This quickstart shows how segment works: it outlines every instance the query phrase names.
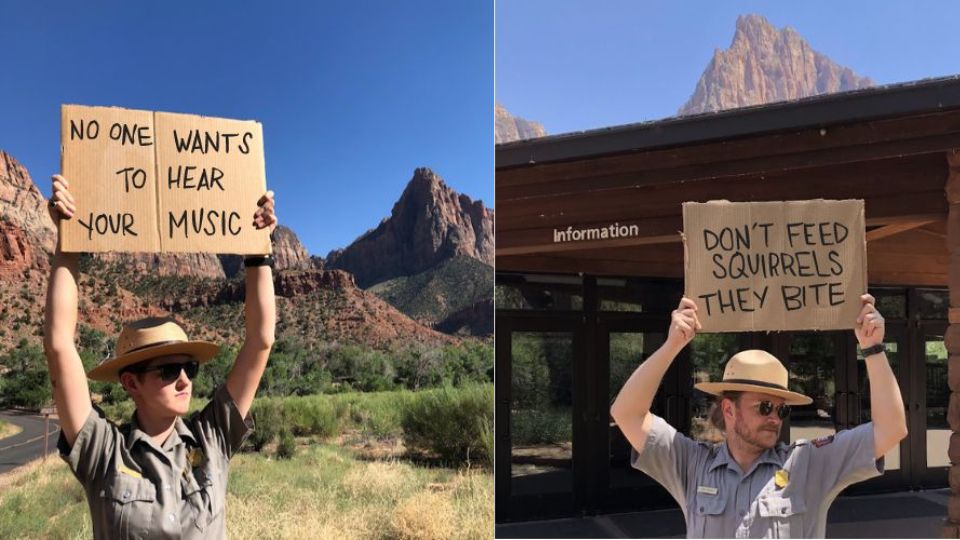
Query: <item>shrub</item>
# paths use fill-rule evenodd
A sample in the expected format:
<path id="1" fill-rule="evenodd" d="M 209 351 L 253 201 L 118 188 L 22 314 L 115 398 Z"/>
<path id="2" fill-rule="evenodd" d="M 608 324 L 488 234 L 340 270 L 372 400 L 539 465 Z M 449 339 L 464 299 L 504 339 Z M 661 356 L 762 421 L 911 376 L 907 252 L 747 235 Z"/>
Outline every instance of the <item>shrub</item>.
<path id="1" fill-rule="evenodd" d="M 226 378 L 235 361 L 238 351 L 238 347 L 225 345 L 221 347 L 216 356 L 208 362 L 201 366 L 197 376 L 193 382 L 193 392 L 195 396 L 201 397 L 212 398 L 214 393 L 221 385 L 225 384 Z"/>
<path id="2" fill-rule="evenodd" d="M 296 454 L 296 441 L 291 431 L 285 427 L 280 430 L 279 437 L 279 442 L 276 451 L 277 458 L 282 459 L 290 459 Z"/>
<path id="3" fill-rule="evenodd" d="M 336 411 L 331 402 L 320 395 L 300 398 L 291 398 L 283 400 L 281 404 L 282 414 L 286 421 L 285 423 L 296 436 L 315 435 L 326 438 L 336 435 L 339 430 L 339 423 Z"/>
<path id="4" fill-rule="evenodd" d="M 482 454 L 478 452 L 477 460 L 489 463 L 493 463 L 495 454 L 495 431 L 490 418 L 483 416 L 478 419 L 479 426 L 479 430 Z"/>
<path id="5" fill-rule="evenodd" d="M 108 419 L 112 420 L 117 423 L 124 423 L 130 420 L 135 409 L 135 405 L 133 401 L 129 399 L 108 403 L 105 401 L 101 403 L 101 407 Z M 119 387 L 121 385 L 117 384 L 115 386 Z M 121 387 L 121 392 L 123 392 Z"/>
<path id="6" fill-rule="evenodd" d="M 251 413 L 255 422 L 255 427 L 247 442 L 255 451 L 261 451 L 265 446 L 269 444 L 279 435 L 279 431 L 283 423 L 282 413 L 278 403 L 274 400 L 270 399 L 256 399 L 251 408 Z"/>
<path id="7" fill-rule="evenodd" d="M 416 398 L 409 403 L 403 412 L 402 419 L 403 434 L 407 447 L 411 449 L 435 454 L 447 463 L 461 463 L 476 460 L 489 462 L 490 457 L 488 449 L 489 427 L 493 421 L 494 396 L 493 385 L 475 385 L 457 389 L 449 387 L 417 393 Z"/>
<path id="8" fill-rule="evenodd" d="M 52 402 L 52 392 L 49 380 L 46 359 L 43 352 L 39 346 L 27 343 L 26 339 L 21 339 L 15 348 L 11 349 L 5 358 L 0 358 L 0 363 L 8 367 L 9 371 L 0 376 L 0 388 L 2 392 L 0 396 L 0 402 L 7 406 L 17 406 L 36 409 Z"/>

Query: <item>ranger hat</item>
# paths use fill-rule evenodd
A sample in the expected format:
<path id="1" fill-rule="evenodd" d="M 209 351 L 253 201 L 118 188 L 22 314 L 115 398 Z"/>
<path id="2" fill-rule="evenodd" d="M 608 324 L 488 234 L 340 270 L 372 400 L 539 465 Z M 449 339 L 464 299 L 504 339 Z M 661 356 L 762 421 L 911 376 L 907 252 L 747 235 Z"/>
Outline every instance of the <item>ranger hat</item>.
<path id="1" fill-rule="evenodd" d="M 786 369 L 776 357 L 762 350 L 748 350 L 737 353 L 727 362 L 721 382 L 707 382 L 694 384 L 695 388 L 709 394 L 718 396 L 727 391 L 735 391 L 758 392 L 784 398 L 787 405 L 806 405 L 812 403 L 812 399 L 805 395 L 787 390 L 788 374 Z"/>
<path id="2" fill-rule="evenodd" d="M 182 328 L 170 318 L 147 318 L 124 325 L 117 340 L 115 357 L 106 359 L 86 374 L 88 378 L 99 381 L 112 382 L 119 382 L 119 372 L 124 368 L 155 357 L 173 355 L 188 355 L 202 364 L 213 358 L 220 348 L 216 344 L 204 341 L 190 341 Z"/>

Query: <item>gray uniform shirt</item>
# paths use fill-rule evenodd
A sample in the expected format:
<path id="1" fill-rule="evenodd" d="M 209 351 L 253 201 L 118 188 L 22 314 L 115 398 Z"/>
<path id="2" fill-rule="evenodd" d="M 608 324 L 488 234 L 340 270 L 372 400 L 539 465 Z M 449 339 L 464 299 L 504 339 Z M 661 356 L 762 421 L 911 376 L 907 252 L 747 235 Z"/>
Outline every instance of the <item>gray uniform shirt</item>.
<path id="1" fill-rule="evenodd" d="M 138 426 L 135 413 L 130 424 L 118 426 L 107 420 L 99 409 L 93 409 L 80 430 L 72 448 L 67 444 L 62 432 L 58 441 L 60 454 L 84 487 L 91 513 L 94 538 L 225 538 L 225 502 L 229 460 L 253 428 L 251 416 L 242 417 L 224 385 L 219 388 L 207 406 L 184 420 L 178 418 L 174 430 L 161 447 L 157 445 Z"/>
<path id="2" fill-rule="evenodd" d="M 656 414 L 643 452 L 632 451 L 632 465 L 662 484 L 678 502 L 684 514 L 689 538 L 824 538 L 827 510 L 840 491 L 851 484 L 878 476 L 883 472 L 883 460 L 874 460 L 874 432 L 872 422 L 812 441 L 800 440 L 790 445 L 780 443 L 760 456 L 748 471 L 743 471 L 729 453 L 726 443 L 712 444 L 697 442 L 678 432 Z M 779 470 L 780 482 L 776 479 Z"/>

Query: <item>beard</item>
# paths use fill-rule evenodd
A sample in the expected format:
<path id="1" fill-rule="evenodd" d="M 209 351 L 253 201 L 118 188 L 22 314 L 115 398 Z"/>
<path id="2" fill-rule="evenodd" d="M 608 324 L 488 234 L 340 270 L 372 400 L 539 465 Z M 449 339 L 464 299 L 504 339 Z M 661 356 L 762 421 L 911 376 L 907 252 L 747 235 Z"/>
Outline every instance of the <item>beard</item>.
<path id="1" fill-rule="evenodd" d="M 734 424 L 734 431 L 743 441 L 758 448 L 765 449 L 773 448 L 776 444 L 779 437 L 779 429 L 774 430 L 762 428 L 752 433 L 745 424 L 738 418 Z M 776 433 L 772 442 L 767 442 L 762 437 L 767 433 Z"/>

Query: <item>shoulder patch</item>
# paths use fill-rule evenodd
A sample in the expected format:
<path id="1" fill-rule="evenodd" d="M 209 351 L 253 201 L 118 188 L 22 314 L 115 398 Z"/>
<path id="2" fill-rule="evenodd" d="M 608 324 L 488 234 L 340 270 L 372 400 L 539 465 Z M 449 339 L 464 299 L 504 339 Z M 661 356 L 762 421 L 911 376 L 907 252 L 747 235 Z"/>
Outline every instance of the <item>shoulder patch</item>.
<path id="1" fill-rule="evenodd" d="M 812 443 L 816 448 L 820 448 L 833 442 L 836 435 L 830 435 L 828 436 L 821 437 L 813 440 Z"/>

